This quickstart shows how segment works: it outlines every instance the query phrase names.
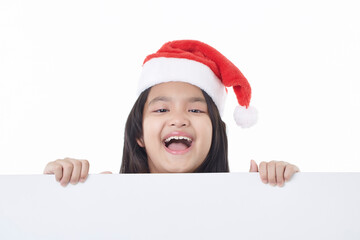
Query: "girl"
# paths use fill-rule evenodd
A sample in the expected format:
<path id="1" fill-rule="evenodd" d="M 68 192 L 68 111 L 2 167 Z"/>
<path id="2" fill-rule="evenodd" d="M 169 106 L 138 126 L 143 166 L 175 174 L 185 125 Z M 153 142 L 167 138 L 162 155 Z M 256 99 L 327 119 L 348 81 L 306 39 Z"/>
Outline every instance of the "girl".
<path id="1" fill-rule="evenodd" d="M 235 110 L 234 116 L 237 124 L 243 127 L 249 127 L 256 122 L 256 110 L 249 106 L 251 95 L 250 85 L 239 69 L 220 53 L 209 45 L 198 41 L 190 40 L 181 40 L 166 43 L 154 54 L 150 55 L 145 59 L 138 89 L 139 96 L 128 117 L 125 129 L 123 155 L 120 173 L 181 173 L 204 172 L 229 172 L 226 129 L 225 125 L 220 116 L 224 107 L 225 98 L 227 93 L 226 87 L 233 87 L 239 104 Z M 44 171 L 45 174 L 55 174 L 55 178 L 64 186 L 70 182 L 74 184 L 85 181 L 88 175 L 89 167 L 88 161 L 67 158 L 48 163 Z M 261 162 L 259 166 L 251 159 L 250 172 L 259 172 L 262 182 L 281 186 L 300 170 L 294 165 L 284 162 L 273 161 L 269 162 Z"/>

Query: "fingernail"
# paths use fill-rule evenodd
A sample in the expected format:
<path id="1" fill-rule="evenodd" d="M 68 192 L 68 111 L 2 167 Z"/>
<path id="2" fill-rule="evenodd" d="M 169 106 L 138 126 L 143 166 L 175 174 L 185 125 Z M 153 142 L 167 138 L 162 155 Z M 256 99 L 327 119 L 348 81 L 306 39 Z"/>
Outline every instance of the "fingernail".
<path id="1" fill-rule="evenodd" d="M 68 185 L 68 182 L 64 181 L 60 181 L 60 184 L 64 187 Z"/>

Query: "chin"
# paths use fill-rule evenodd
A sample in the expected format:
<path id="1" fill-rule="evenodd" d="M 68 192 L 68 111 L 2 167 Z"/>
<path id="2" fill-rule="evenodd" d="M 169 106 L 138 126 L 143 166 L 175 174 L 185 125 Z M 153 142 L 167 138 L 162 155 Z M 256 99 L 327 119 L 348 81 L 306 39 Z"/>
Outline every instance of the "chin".
<path id="1" fill-rule="evenodd" d="M 171 173 L 192 173 L 195 169 L 188 166 L 167 166 L 165 169 L 166 172 Z"/>
<path id="2" fill-rule="evenodd" d="M 162 169 L 163 170 L 159 172 L 166 173 L 189 173 L 194 171 L 192 167 L 181 165 L 176 165 L 170 164 L 166 166 L 163 166 L 159 169 Z"/>
<path id="3" fill-rule="evenodd" d="M 194 162 L 192 158 L 186 157 L 182 155 L 169 155 L 171 156 L 161 157 L 157 158 L 157 161 L 153 161 L 149 162 L 150 172 L 153 173 L 191 173 L 195 171 L 200 165 L 202 163 Z"/>

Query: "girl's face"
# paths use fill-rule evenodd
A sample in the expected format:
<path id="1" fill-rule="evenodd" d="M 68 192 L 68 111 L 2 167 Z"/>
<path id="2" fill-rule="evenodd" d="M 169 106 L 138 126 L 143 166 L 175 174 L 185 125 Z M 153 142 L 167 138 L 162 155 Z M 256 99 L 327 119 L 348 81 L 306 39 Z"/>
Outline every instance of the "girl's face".
<path id="1" fill-rule="evenodd" d="M 212 138 L 212 124 L 209 116 L 205 99 L 200 88 L 190 84 L 181 82 L 167 82 L 152 87 L 150 91 L 144 107 L 143 118 L 143 137 L 137 141 L 140 146 L 145 148 L 148 158 L 148 164 L 151 173 L 182 172 L 192 172 L 199 167 L 206 157 L 210 149 Z"/>

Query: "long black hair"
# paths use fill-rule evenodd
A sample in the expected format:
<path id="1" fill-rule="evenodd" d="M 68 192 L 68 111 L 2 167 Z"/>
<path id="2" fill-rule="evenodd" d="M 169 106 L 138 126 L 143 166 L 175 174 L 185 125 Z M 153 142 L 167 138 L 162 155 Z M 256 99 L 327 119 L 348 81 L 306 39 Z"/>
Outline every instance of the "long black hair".
<path id="1" fill-rule="evenodd" d="M 140 147 L 137 142 L 143 135 L 143 129 L 142 124 L 144 107 L 151 88 L 148 88 L 140 94 L 129 115 L 125 126 L 124 143 L 122 162 L 120 170 L 120 173 L 148 173 L 150 172 L 148 164 L 148 160 L 145 148 Z M 228 148 L 226 130 L 226 126 L 220 116 L 218 109 L 212 99 L 206 92 L 202 90 L 204 96 L 206 101 L 209 115 L 212 125 L 212 140 L 210 149 L 208 154 L 203 162 L 194 172 L 229 172 L 228 157 Z"/>

